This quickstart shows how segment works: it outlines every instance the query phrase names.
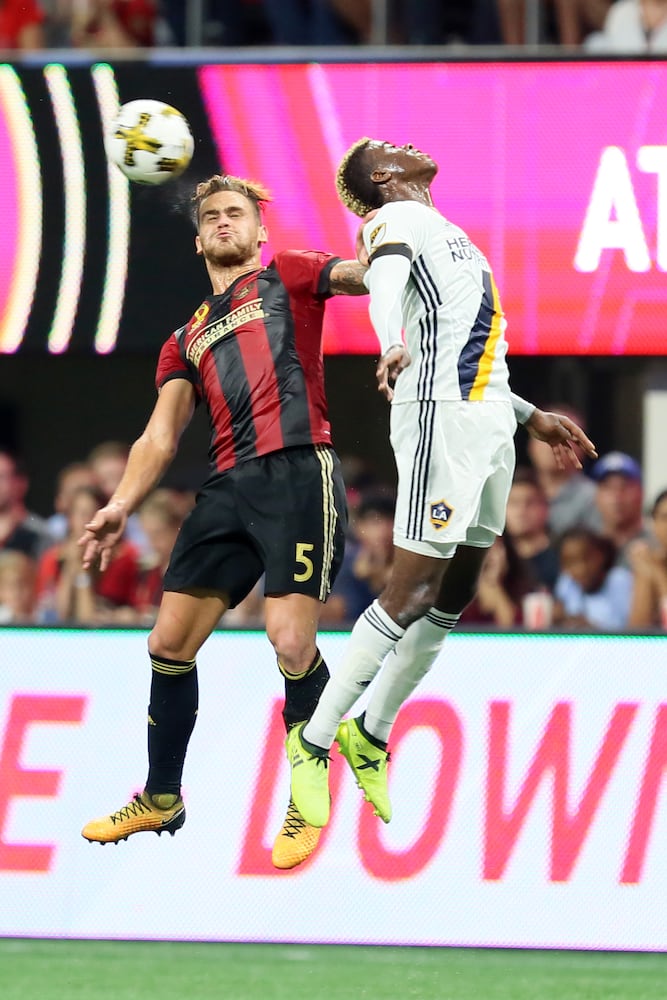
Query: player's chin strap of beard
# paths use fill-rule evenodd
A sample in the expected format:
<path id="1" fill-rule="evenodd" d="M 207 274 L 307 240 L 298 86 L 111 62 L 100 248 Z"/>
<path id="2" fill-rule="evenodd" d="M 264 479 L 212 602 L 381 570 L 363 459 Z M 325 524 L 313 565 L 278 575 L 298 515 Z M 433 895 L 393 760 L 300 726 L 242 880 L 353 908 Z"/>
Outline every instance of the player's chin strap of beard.
<path id="1" fill-rule="evenodd" d="M 309 719 L 318 703 L 321 694 L 330 676 L 327 666 L 320 652 L 316 650 L 315 657 L 306 670 L 299 674 L 288 673 L 278 657 L 278 667 L 285 679 L 285 703 L 282 714 L 287 731 L 298 723 Z"/>

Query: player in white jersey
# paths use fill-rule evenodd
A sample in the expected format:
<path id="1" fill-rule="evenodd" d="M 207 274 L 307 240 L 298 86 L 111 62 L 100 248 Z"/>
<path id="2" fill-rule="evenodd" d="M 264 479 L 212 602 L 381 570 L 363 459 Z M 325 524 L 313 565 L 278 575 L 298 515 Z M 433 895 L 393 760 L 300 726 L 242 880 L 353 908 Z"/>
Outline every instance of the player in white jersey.
<path id="1" fill-rule="evenodd" d="M 504 529 L 506 504 L 515 463 L 513 438 L 518 418 L 534 436 L 551 444 L 559 462 L 569 460 L 580 466 L 573 442 L 594 458 L 596 449 L 580 428 L 565 416 L 545 413 L 510 393 L 506 359 L 505 321 L 491 270 L 483 254 L 460 228 L 447 220 L 434 208 L 429 188 L 438 168 L 431 158 L 412 147 L 362 139 L 348 151 L 337 173 L 340 199 L 358 215 L 369 220 L 363 228 L 364 257 L 371 264 L 365 280 L 370 290 L 370 316 L 382 350 L 377 369 L 378 387 L 392 402 L 391 439 L 399 474 L 394 534 L 395 554 L 390 580 L 381 594 L 355 623 L 340 666 L 330 680 L 310 721 L 292 730 L 286 743 L 292 771 L 292 798 L 309 825 L 324 826 L 329 816 L 328 751 L 336 738 L 366 797 L 386 823 L 392 817 L 387 785 L 387 740 L 398 711 L 432 665 L 446 637 L 475 593 L 478 575 L 487 550 Z M 360 718 L 340 721 L 379 672 L 366 711 Z"/>
<path id="2" fill-rule="evenodd" d="M 505 323 L 491 271 L 483 255 L 462 231 L 429 206 L 412 201 L 386 203 L 364 231 L 364 243 L 373 265 L 370 272 L 371 316 L 385 352 L 405 330 L 405 349 L 412 360 L 397 382 L 392 406 L 391 439 L 398 466 L 399 485 L 394 538 L 405 549 L 440 559 L 450 557 L 459 542 L 486 548 L 503 529 L 506 503 L 515 461 L 513 438 L 516 424 L 511 401 L 506 360 Z"/>

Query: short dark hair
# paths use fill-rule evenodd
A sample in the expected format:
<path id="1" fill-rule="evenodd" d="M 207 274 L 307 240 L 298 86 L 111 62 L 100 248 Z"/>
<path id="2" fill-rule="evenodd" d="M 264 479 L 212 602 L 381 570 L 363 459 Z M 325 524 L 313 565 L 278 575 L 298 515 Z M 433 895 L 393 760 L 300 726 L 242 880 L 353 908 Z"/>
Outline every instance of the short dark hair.
<path id="1" fill-rule="evenodd" d="M 363 493 L 357 510 L 357 517 L 362 519 L 365 517 L 372 515 L 388 518 L 393 518 L 395 513 L 395 498 L 393 494 L 381 489 L 373 489 Z"/>
<path id="2" fill-rule="evenodd" d="M 657 495 L 652 506 L 651 512 L 651 516 L 655 518 L 657 514 L 658 509 L 665 499 L 667 499 L 667 489 L 664 489 Z"/>
<path id="3" fill-rule="evenodd" d="M 261 220 L 261 210 L 265 204 L 271 200 L 271 196 L 267 188 L 259 182 L 244 179 L 230 175 L 214 175 L 208 179 L 199 183 L 196 188 L 191 200 L 192 207 L 191 216 L 195 228 L 199 230 L 199 214 L 201 203 L 210 195 L 220 192 L 235 192 L 241 194 L 251 202 L 257 214 L 257 218 Z"/>
<path id="4" fill-rule="evenodd" d="M 600 552 L 603 557 L 604 572 L 608 572 L 614 565 L 617 557 L 617 548 L 612 540 L 583 525 L 576 525 L 566 530 L 560 535 L 557 545 L 559 556 L 561 555 L 564 545 L 569 541 L 577 541 L 587 543 Z"/>
<path id="5" fill-rule="evenodd" d="M 23 458 L 14 451 L 6 447 L 0 447 L 0 455 L 4 455 L 13 465 L 13 474 L 18 478 L 26 479 L 28 476 L 27 466 Z"/>
<path id="6" fill-rule="evenodd" d="M 366 153 L 371 140 L 367 136 L 356 142 L 345 154 L 338 168 L 336 176 L 336 185 L 339 197 L 343 204 L 355 214 L 362 218 L 372 210 L 382 207 L 383 203 L 379 185 L 372 183 L 366 159 Z"/>
<path id="7" fill-rule="evenodd" d="M 536 472 L 532 467 L 519 465 L 515 470 L 512 482 L 512 486 L 531 486 L 544 502 L 548 505 L 548 500 L 544 488 L 540 482 Z"/>

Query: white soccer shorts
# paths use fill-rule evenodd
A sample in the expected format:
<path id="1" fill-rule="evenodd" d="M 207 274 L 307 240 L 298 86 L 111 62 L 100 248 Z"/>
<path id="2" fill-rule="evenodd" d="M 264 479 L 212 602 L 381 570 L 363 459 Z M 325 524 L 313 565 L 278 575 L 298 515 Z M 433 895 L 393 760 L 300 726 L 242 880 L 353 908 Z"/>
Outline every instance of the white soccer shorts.
<path id="1" fill-rule="evenodd" d="M 437 558 L 452 558 L 458 544 L 488 548 L 504 530 L 507 501 L 515 466 L 514 436 L 516 423 L 511 402 L 416 401 L 394 404 L 391 411 L 391 441 L 398 469 L 398 489 L 394 529 L 394 544 L 398 547 Z"/>

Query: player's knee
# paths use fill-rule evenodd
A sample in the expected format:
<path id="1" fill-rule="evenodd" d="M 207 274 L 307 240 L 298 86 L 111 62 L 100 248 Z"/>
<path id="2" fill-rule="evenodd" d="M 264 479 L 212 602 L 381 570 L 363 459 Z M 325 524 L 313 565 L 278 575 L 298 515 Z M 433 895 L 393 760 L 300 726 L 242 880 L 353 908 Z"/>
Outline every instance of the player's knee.
<path id="1" fill-rule="evenodd" d="M 149 636 L 148 645 L 150 656 L 162 657 L 172 660 L 191 660 L 195 655 L 186 641 L 184 636 L 178 634 L 172 630 L 158 627 L 154 627 Z"/>
<path id="2" fill-rule="evenodd" d="M 267 633 L 283 670 L 291 674 L 300 674 L 309 667 L 313 660 L 316 648 L 314 637 L 288 622 L 273 627 Z"/>
<path id="3" fill-rule="evenodd" d="M 402 628 L 406 628 L 414 622 L 423 617 L 434 604 L 439 590 L 435 581 L 425 581 L 408 588 L 403 587 L 400 592 L 392 591 L 389 587 L 380 598 L 380 604 L 390 617 Z"/>
<path id="4" fill-rule="evenodd" d="M 416 597 L 414 599 L 408 600 L 394 618 L 397 624 L 405 629 L 425 615 L 433 605 L 433 601 Z"/>

